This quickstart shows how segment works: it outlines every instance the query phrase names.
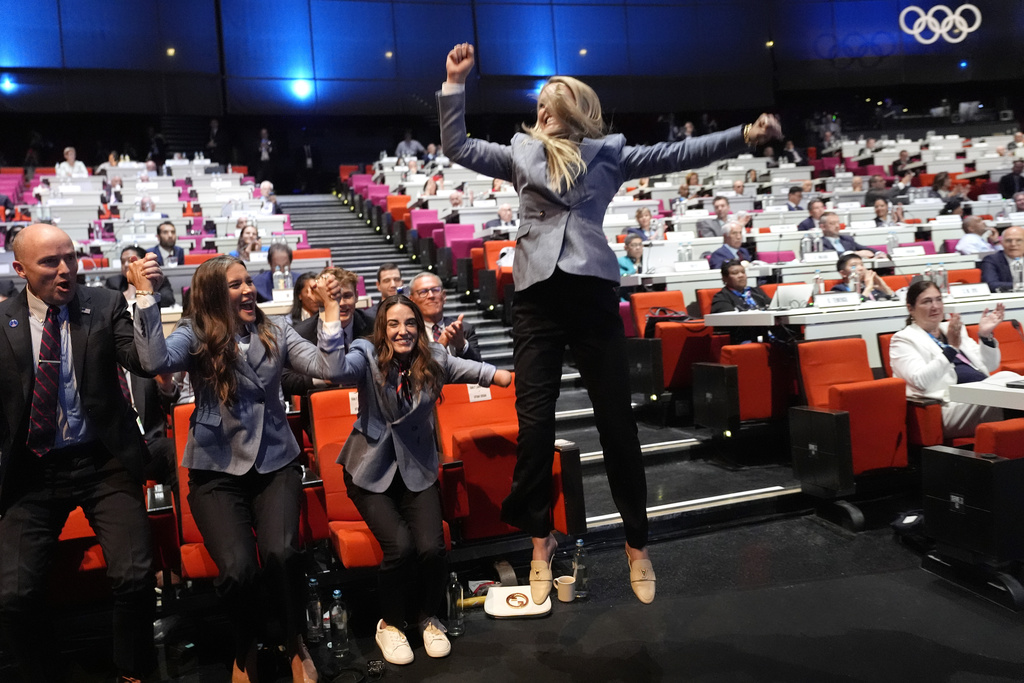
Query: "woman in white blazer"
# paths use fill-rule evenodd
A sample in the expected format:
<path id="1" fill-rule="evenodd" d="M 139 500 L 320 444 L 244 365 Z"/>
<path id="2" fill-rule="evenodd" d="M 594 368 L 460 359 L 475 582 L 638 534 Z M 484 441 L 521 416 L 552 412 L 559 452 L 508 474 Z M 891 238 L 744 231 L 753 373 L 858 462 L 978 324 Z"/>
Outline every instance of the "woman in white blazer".
<path id="1" fill-rule="evenodd" d="M 299 544 L 299 520 L 301 497 L 300 449 L 287 422 L 281 385 L 282 367 L 331 381 L 338 381 L 343 351 L 339 303 L 329 292 L 335 285 L 330 275 L 318 280 L 313 288 L 324 309 L 318 349 L 288 326 L 271 321 L 256 305 L 256 290 L 242 260 L 221 255 L 198 266 L 191 283 L 191 314 L 165 341 L 158 307 L 146 280 L 156 267 L 153 254 L 145 259 L 132 264 L 127 277 L 136 287 L 135 341 L 143 367 L 153 373 L 189 371 L 196 398 L 182 464 L 189 469 L 189 503 L 204 542 L 219 570 L 215 585 L 231 616 L 235 648 L 232 682 L 258 681 L 255 670 L 257 638 L 269 616 L 282 625 L 294 683 L 317 681 L 317 672 L 300 636 L 305 628 L 305 594 Z"/>
<path id="2" fill-rule="evenodd" d="M 469 383 L 507 387 L 511 382 L 511 374 L 488 364 L 450 356 L 445 348 L 458 323 L 448 326 L 437 343 L 429 341 L 420 309 L 404 295 L 393 295 L 380 304 L 371 341 L 356 338 L 345 355 L 341 375 L 342 384 L 358 386 L 358 417 L 337 461 L 343 465 L 347 493 L 383 549 L 383 558 L 378 574 L 383 618 L 378 621 L 375 638 L 386 660 L 399 666 L 413 662 L 413 654 L 403 630 L 408 595 L 416 595 L 418 624 L 428 656 L 443 657 L 450 653 L 450 644 L 436 615 L 443 601 L 447 572 L 438 480 L 439 465 L 434 426 L 434 406 L 445 383 Z"/>
<path id="3" fill-rule="evenodd" d="M 646 479 L 629 390 L 630 384 L 624 330 L 618 311 L 619 264 L 601 227 L 610 201 L 626 180 L 700 167 L 782 135 L 776 118 L 763 114 L 756 122 L 717 133 L 649 146 L 628 146 L 623 135 L 605 135 L 599 99 L 589 86 L 573 78 L 557 76 L 549 80 L 539 94 L 536 123 L 504 145 L 467 136 L 465 121 L 465 81 L 474 64 L 474 48 L 460 43 L 446 57 L 447 79 L 437 96 L 443 149 L 452 162 L 513 184 L 520 196 L 520 225 L 515 238 L 513 330 L 519 432 L 516 467 L 511 492 L 502 505 L 502 519 L 532 535 L 533 544 L 530 579 L 532 600 L 541 604 L 552 587 L 550 562 L 558 544 L 551 533 L 550 490 L 556 408 L 566 344 L 570 347 L 593 404 L 612 495 L 623 521 L 631 586 L 638 599 L 647 604 L 654 600 L 655 578 L 647 548 Z"/>
<path id="4" fill-rule="evenodd" d="M 985 309 L 979 322 L 980 345 L 965 333 L 959 313 L 950 314 L 948 322 L 942 322 L 945 317 L 942 296 L 938 288 L 930 281 L 918 281 L 908 289 L 906 302 L 909 313 L 908 326 L 891 337 L 890 358 L 893 375 L 906 381 L 907 397 L 938 399 L 943 401 L 942 410 L 944 439 L 971 436 L 979 423 L 1002 420 L 1002 409 L 987 406 L 950 402 L 948 388 L 953 384 L 982 381 L 1002 384 L 1020 378 L 1016 373 L 1005 371 L 991 374 L 1000 365 L 1000 352 L 992 331 L 1004 318 L 1004 306 L 1000 302 L 994 310 Z"/>

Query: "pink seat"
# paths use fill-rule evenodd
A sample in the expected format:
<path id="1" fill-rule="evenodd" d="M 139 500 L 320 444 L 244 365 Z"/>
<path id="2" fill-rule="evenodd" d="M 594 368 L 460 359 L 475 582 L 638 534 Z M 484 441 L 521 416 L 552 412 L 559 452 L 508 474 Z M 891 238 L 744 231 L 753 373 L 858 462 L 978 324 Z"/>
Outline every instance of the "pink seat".
<path id="1" fill-rule="evenodd" d="M 432 238 L 435 232 L 439 232 L 443 231 L 445 224 L 439 221 L 426 221 L 419 223 L 416 227 L 420 240 L 428 240 Z"/>
<path id="2" fill-rule="evenodd" d="M 472 239 L 475 232 L 475 227 L 470 224 L 448 224 L 439 230 L 435 228 L 433 234 L 433 238 L 438 247 L 450 246 L 452 239 L 462 239 L 460 240 Z"/>
<path id="3" fill-rule="evenodd" d="M 385 202 L 390 188 L 386 185 L 369 184 L 363 194 L 364 198 L 372 202 L 377 203 L 377 200 L 384 200 Z"/>
<path id="4" fill-rule="evenodd" d="M 484 244 L 483 239 L 476 238 L 474 239 L 452 239 L 449 244 L 452 251 L 453 258 L 456 260 L 466 258 L 471 258 L 471 250 L 477 248 L 482 249 Z"/>
<path id="5" fill-rule="evenodd" d="M 362 194 L 366 187 L 369 186 L 372 181 L 372 176 L 368 174 L 353 174 L 350 178 L 350 184 L 354 193 L 358 194 Z"/>
<path id="6" fill-rule="evenodd" d="M 434 222 L 438 221 L 437 209 L 412 209 L 409 214 L 409 223 L 408 227 L 411 229 L 417 229 L 420 222 L 434 221 Z"/>
<path id="7" fill-rule="evenodd" d="M 758 259 L 767 263 L 789 262 L 795 259 L 795 252 L 791 251 L 758 251 L 757 256 Z"/>
<path id="8" fill-rule="evenodd" d="M 820 160 L 823 162 L 823 169 L 833 171 L 837 168 L 839 163 L 839 159 L 835 157 L 826 157 Z"/>
<path id="9" fill-rule="evenodd" d="M 624 325 L 625 335 L 628 339 L 637 336 L 630 305 L 630 302 L 626 301 L 619 302 L 619 313 Z"/>
<path id="10" fill-rule="evenodd" d="M 366 290 L 364 278 L 362 275 L 359 275 L 357 279 L 357 286 L 356 288 L 358 296 L 366 296 Z"/>
<path id="11" fill-rule="evenodd" d="M 946 253 L 956 253 L 956 246 L 960 239 L 947 239 L 943 241 L 943 251 Z"/>

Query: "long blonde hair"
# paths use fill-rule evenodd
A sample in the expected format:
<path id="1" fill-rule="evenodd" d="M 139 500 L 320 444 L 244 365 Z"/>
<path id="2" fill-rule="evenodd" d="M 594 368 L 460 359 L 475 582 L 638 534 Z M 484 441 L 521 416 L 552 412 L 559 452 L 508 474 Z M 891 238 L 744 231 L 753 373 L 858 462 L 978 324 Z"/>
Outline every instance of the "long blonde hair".
<path id="1" fill-rule="evenodd" d="M 549 187 L 556 192 L 571 189 L 579 177 L 587 170 L 579 150 L 579 142 L 585 138 L 600 138 L 604 136 L 604 126 L 599 98 L 590 86 L 572 77 L 554 76 L 547 81 L 542 91 L 549 88 L 548 105 L 564 124 L 567 131 L 564 136 L 555 137 L 545 134 L 537 122 L 532 126 L 523 125 L 524 131 L 532 137 L 542 142 L 545 148 L 547 159 Z"/>

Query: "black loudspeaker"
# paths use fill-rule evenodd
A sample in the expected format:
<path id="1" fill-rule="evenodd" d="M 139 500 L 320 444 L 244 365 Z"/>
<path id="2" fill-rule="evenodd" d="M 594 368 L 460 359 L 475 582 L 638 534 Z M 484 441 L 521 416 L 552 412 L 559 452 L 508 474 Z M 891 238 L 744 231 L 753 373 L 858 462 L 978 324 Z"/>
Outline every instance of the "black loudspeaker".
<path id="1" fill-rule="evenodd" d="M 738 374 L 738 366 L 709 363 L 694 363 L 692 367 L 693 377 L 693 416 L 694 424 L 721 432 L 729 431 L 734 432 L 738 431 L 740 426 L 740 416 Z"/>
<path id="2" fill-rule="evenodd" d="M 792 407 L 789 412 L 791 448 L 794 472 L 801 483 L 803 493 L 823 498 L 835 498 L 853 494 L 855 489 L 853 474 L 849 419 L 849 412 L 805 407 Z"/>
<path id="3" fill-rule="evenodd" d="M 992 454 L 977 454 L 971 451 L 939 446 L 924 449 L 921 456 L 925 521 L 928 532 L 941 546 L 940 550 L 966 560 L 982 558 L 999 562 L 1024 559 L 1024 481 L 1024 459 L 1009 460 Z"/>
<path id="4" fill-rule="evenodd" d="M 1014 110 L 1010 109 L 999 110 L 999 120 L 1003 122 L 1014 121 Z"/>

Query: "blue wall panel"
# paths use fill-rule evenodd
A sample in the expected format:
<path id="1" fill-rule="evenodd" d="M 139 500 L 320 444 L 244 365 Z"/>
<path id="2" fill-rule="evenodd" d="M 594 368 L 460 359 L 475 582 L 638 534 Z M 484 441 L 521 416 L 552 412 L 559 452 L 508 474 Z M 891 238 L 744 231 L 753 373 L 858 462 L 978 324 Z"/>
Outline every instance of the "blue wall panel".
<path id="1" fill-rule="evenodd" d="M 313 24 L 313 51 L 318 79 L 394 79 L 397 75 L 395 54 L 396 48 L 393 32 L 394 19 L 391 2 L 339 2 L 335 0 L 315 0 L 311 3 Z M 386 56 L 387 52 L 393 53 L 391 59 Z"/>
<path id="2" fill-rule="evenodd" d="M 524 75 L 546 77 L 556 74 L 555 41 L 551 7 L 546 5 L 507 4 L 495 5 L 480 4 L 476 10 L 480 53 L 479 66 L 483 75 Z"/>
<path id="3" fill-rule="evenodd" d="M 626 37 L 626 15 L 624 6 L 590 6 L 554 5 L 557 67 L 560 73 L 568 75 L 627 75 L 631 73 Z M 580 51 L 585 49 L 587 54 L 581 56 Z"/>
<path id="4" fill-rule="evenodd" d="M 0 68 L 58 68 L 62 67 L 58 13 L 56 0 L 34 0 L 30 2 L 6 2 L 1 4 L 3 33 L 0 39 Z"/>
<path id="5" fill-rule="evenodd" d="M 457 42 L 475 42 L 472 7 L 468 2 L 458 5 L 439 3 L 415 3 L 395 2 L 394 6 L 396 43 L 398 47 L 396 54 L 399 77 L 409 79 L 428 79 L 439 85 L 445 78 L 445 56 Z"/>
<path id="6" fill-rule="evenodd" d="M 267 78 L 310 78 L 314 77 L 308 3 L 304 0 L 222 0 L 223 36 L 227 76 Z"/>

